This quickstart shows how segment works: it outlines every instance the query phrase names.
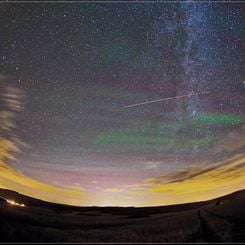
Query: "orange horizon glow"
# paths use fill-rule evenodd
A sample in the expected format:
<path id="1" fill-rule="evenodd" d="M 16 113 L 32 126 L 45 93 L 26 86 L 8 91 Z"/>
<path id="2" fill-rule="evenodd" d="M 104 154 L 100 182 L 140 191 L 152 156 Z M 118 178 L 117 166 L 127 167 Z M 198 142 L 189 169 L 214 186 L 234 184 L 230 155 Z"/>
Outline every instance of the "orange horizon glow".
<path id="1" fill-rule="evenodd" d="M 207 155 L 205 162 L 199 162 L 191 167 L 186 168 L 168 174 L 164 174 L 148 179 L 143 179 L 139 184 L 139 181 L 132 185 L 112 186 L 93 193 L 83 188 L 75 186 L 58 187 L 35 179 L 25 175 L 20 171 L 9 165 L 6 160 L 15 161 L 14 153 L 20 152 L 18 145 L 20 141 L 13 133 L 13 138 L 7 139 L 0 137 L 0 188 L 11 190 L 27 196 L 50 202 L 78 206 L 134 206 L 138 207 L 149 206 L 157 206 L 186 203 L 202 201 L 213 199 L 237 191 L 245 189 L 245 154 L 236 152 L 244 146 L 244 135 L 239 132 L 232 132 L 227 136 L 226 141 L 220 142 L 216 149 L 222 152 L 227 152 L 226 157 L 218 161 L 211 160 Z M 0 129 L 4 131 L 12 132 L 15 127 L 13 120 L 15 113 L 20 107 L 18 99 L 14 91 L 10 91 L 7 95 L 10 113 L 6 115 L 6 111 L 0 111 L 0 115 L 5 121 L 1 122 Z M 8 204 L 17 205 L 21 205 L 10 199 Z M 243 131 L 245 127 L 243 124 Z"/>
<path id="2" fill-rule="evenodd" d="M 182 175 L 179 179 L 174 180 L 171 176 L 178 175 L 181 171 L 160 177 L 148 179 L 138 184 L 127 186 L 123 186 L 120 188 L 107 188 L 100 192 L 91 194 L 84 190 L 76 189 L 71 187 L 61 188 L 42 182 L 33 179 L 12 168 L 0 161 L 0 167 L 2 170 L 0 173 L 0 188 L 12 190 L 28 196 L 50 202 L 78 206 L 134 206 L 138 207 L 151 206 L 157 206 L 179 204 L 202 201 L 213 199 L 237 191 L 245 189 L 245 158 L 243 153 L 232 158 L 202 168 L 195 166 L 182 170 L 186 176 Z"/>

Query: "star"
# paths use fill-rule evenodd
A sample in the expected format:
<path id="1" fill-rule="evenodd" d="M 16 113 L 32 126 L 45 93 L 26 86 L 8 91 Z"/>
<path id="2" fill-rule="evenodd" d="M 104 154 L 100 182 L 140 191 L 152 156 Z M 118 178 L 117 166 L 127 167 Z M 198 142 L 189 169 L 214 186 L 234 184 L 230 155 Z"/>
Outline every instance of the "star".
<path id="1" fill-rule="evenodd" d="M 53 2 L 52 9 L 48 3 L 36 4 L 22 3 L 18 5 L 1 3 L 0 20 L 0 27 L 4 35 L 0 36 L 0 51 L 2 59 L 0 63 L 0 119 L 5 118 L 6 123 L 0 123 L 0 132 L 4 131 L 4 140 L 14 140 L 7 145 L 15 146 L 16 141 L 21 142 L 19 152 L 15 152 L 13 157 L 18 161 L 18 170 L 29 177 L 52 186 L 59 185 L 67 189 L 74 184 L 81 187 L 96 205 L 104 205 L 99 196 L 107 196 L 121 204 L 119 199 L 114 197 L 116 192 L 123 196 L 130 186 L 142 186 L 165 175 L 188 172 L 189 167 L 195 164 L 196 168 L 216 163 L 215 150 L 219 149 L 222 157 L 226 157 L 220 142 L 226 147 L 226 135 L 239 135 L 244 122 L 244 97 L 242 93 L 245 86 L 243 67 L 243 21 L 242 3 L 231 4 L 182 1 L 163 3 L 143 2 L 122 3 L 108 3 L 60 4 Z M 144 199 L 136 194 L 132 198 L 131 206 L 141 202 L 146 205 L 151 198 L 159 195 L 147 190 Z M 162 181 L 157 187 L 152 185 L 152 190 L 163 188 Z M 186 194 L 181 182 L 175 185 Z M 226 148 L 231 151 L 240 141 L 233 139 L 238 143 Z M 170 202 L 174 203 L 175 198 L 168 192 Z M 16 191 L 20 190 L 20 185 L 15 184 Z M 163 197 L 155 203 L 165 202 Z M 7 182 L 0 178 L 0 185 Z M 217 188 L 219 182 L 212 181 Z M 34 189 L 39 194 L 41 190 Z M 214 193 L 220 193 L 218 188 Z M 68 204 L 72 201 L 65 199 Z"/>

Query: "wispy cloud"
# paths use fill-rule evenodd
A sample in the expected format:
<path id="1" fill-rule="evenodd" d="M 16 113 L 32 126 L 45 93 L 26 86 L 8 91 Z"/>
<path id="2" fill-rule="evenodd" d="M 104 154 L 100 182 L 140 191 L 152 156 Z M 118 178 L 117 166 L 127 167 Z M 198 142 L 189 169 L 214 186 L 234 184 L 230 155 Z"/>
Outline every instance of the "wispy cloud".
<path id="1" fill-rule="evenodd" d="M 125 186 L 116 189 L 110 192 L 113 193 L 120 194 L 121 200 L 123 202 L 128 203 L 128 200 L 123 200 L 123 195 L 126 197 L 131 197 L 130 202 L 136 206 L 167 205 L 200 201 L 212 199 L 224 195 L 243 189 L 245 189 L 245 155 L 243 150 L 245 143 L 245 130 L 244 126 L 228 134 L 223 140 L 216 144 L 214 150 L 214 154 L 222 152 L 222 156 L 221 160 L 214 162 L 214 160 L 207 160 L 208 159 L 215 159 L 215 155 L 208 157 L 205 162 L 190 166 L 181 170 L 151 178 L 135 185 Z"/>
<path id="2" fill-rule="evenodd" d="M 245 188 L 245 155 L 242 150 L 245 144 L 245 126 L 229 134 L 220 142 L 214 148 L 214 154 L 218 154 L 222 153 L 222 157 L 214 163 L 213 160 L 206 160 L 203 164 L 193 165 L 187 168 L 178 171 L 148 179 L 137 184 L 128 186 L 118 186 L 104 189 L 97 193 L 90 194 L 85 192 L 85 190 L 74 182 L 74 186 L 66 187 L 62 188 L 36 180 L 25 175 L 21 172 L 7 164 L 6 160 L 10 160 L 14 161 L 14 155 L 20 151 L 20 147 L 21 140 L 14 134 L 15 126 L 14 120 L 16 112 L 21 108 L 20 99 L 16 89 L 8 89 L 5 95 L 1 97 L 4 101 L 6 108 L 0 110 L 1 125 L 0 126 L 0 188 L 5 188 L 17 191 L 23 194 L 53 202 L 77 205 L 92 205 L 143 206 L 166 205 L 206 200 L 227 194 Z M 161 161 L 149 161 L 144 164 L 144 169 L 149 170 L 161 170 Z M 216 159 L 210 157 L 206 159 Z M 97 183 L 96 180 L 92 183 Z"/>
<path id="3" fill-rule="evenodd" d="M 87 205 L 86 200 L 86 195 L 83 189 L 76 187 L 69 187 L 66 189 L 59 188 L 33 179 L 26 176 L 22 174 L 22 173 L 7 165 L 0 159 L 0 170 L 1 168 L 0 177 L 0 188 L 3 188 L 17 191 L 17 192 L 33 197 L 52 202 L 76 205 Z"/>
<path id="4" fill-rule="evenodd" d="M 0 126 L 0 172 L 0 188 L 4 188 L 17 191 L 23 194 L 42 199 L 47 201 L 70 204 L 77 205 L 86 205 L 86 196 L 85 192 L 82 188 L 78 187 L 67 187 L 67 189 L 59 188 L 36 180 L 26 176 L 6 163 L 8 160 L 14 161 L 15 159 L 14 155 L 20 151 L 20 145 L 24 143 L 15 135 L 14 131 L 15 125 L 14 120 L 16 111 L 20 110 L 21 106 L 20 99 L 20 94 L 18 90 L 10 87 L 6 87 L 4 92 L 6 92 L 0 96 L 4 105 L 0 112 L 1 125 Z"/>
<path id="5" fill-rule="evenodd" d="M 121 193 L 126 189 L 120 188 L 108 188 L 104 190 L 105 192 L 112 193 Z"/>
<path id="6" fill-rule="evenodd" d="M 138 195 L 138 206 L 159 205 L 166 205 L 199 201 L 215 198 L 245 188 L 245 154 L 239 154 L 231 158 L 212 164 L 212 165 L 200 167 L 196 166 L 189 167 L 183 170 L 157 177 L 149 179 L 142 183 L 128 187 L 126 194 L 130 194 L 136 198 Z"/>
<path id="7" fill-rule="evenodd" d="M 144 168 L 145 170 L 149 170 L 158 169 L 163 163 L 159 161 L 148 161 L 144 163 Z"/>

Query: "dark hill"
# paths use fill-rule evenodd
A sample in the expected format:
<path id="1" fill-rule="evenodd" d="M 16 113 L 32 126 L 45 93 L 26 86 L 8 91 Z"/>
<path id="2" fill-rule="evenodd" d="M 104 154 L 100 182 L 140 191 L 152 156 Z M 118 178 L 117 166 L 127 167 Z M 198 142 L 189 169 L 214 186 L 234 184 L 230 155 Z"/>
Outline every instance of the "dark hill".
<path id="1" fill-rule="evenodd" d="M 102 242 L 107 243 L 134 242 L 138 243 L 169 242 L 245 242 L 245 211 L 244 207 L 245 199 L 245 190 L 240 191 L 218 198 L 208 201 L 193 203 L 166 206 L 137 208 L 131 207 L 77 207 L 51 203 L 25 196 L 13 191 L 0 189 L 0 242 L 86 242 L 95 243 Z M 4 199 L 10 199 L 20 203 L 24 203 L 27 207 L 19 207 L 8 204 Z"/>

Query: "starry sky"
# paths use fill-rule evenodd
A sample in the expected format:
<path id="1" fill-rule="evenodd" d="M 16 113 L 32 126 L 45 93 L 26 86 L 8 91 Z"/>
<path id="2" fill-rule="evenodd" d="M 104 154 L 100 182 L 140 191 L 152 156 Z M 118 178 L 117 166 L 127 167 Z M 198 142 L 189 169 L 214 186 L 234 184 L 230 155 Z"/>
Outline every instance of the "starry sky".
<path id="1" fill-rule="evenodd" d="M 160 205 L 205 200 L 245 188 L 245 177 L 244 154 L 245 136 L 244 27 L 244 4 L 237 2 L 131 2 L 29 3 L 2 3 L 0 5 L 0 137 L 0 187 L 15 190 L 28 195 L 50 201 L 78 205 L 98 205 L 137 206 Z M 177 98 L 131 107 L 126 106 L 171 97 Z"/>

